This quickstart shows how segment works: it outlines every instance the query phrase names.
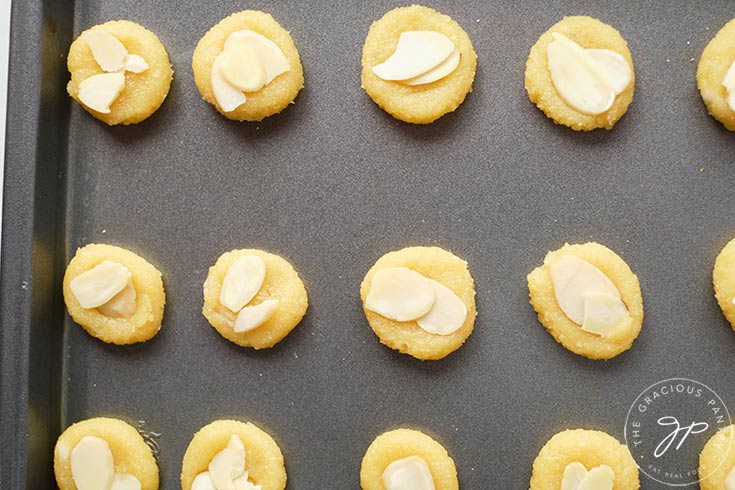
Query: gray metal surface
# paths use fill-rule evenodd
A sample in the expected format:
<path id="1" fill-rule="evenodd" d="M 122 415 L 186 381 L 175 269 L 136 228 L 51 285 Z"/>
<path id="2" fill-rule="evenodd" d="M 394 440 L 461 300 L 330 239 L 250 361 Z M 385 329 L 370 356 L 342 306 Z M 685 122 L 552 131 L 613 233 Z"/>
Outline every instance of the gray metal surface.
<path id="1" fill-rule="evenodd" d="M 99 415 L 118 416 L 159 432 L 161 489 L 176 489 L 183 454 L 193 433 L 212 420 L 229 417 L 253 421 L 274 435 L 285 454 L 290 490 L 359 488 L 360 459 L 371 440 L 383 430 L 408 425 L 435 435 L 454 457 L 463 489 L 527 489 L 534 457 L 546 440 L 558 430 L 577 427 L 600 428 L 622 439 L 626 411 L 639 392 L 656 381 L 681 375 L 710 385 L 728 402 L 735 400 L 735 379 L 729 374 L 735 355 L 735 337 L 712 296 L 711 270 L 716 254 L 735 233 L 735 138 L 708 116 L 695 87 L 696 64 L 706 43 L 734 13 L 730 2 L 597 2 L 435 1 L 425 2 L 456 19 L 470 35 L 479 57 L 475 89 L 457 111 L 426 127 L 406 125 L 381 112 L 360 88 L 360 52 L 369 24 L 397 3 L 385 0 L 337 5 L 326 2 L 155 2 L 103 0 L 75 2 L 72 34 L 68 17 L 43 47 L 45 64 L 58 62 L 72 37 L 91 25 L 116 18 L 135 20 L 155 32 L 168 50 L 175 72 L 171 93 L 161 109 L 146 122 L 130 127 L 105 127 L 64 96 L 65 70 L 49 72 L 53 109 L 37 140 L 27 141 L 19 103 L 11 104 L 8 186 L 37 178 L 33 194 L 8 187 L 3 263 L 3 317 L 39 333 L 34 343 L 25 332 L 5 333 L 4 380 L 17 392 L 19 419 L 27 424 L 33 442 L 27 445 L 17 433 L 19 466 L 31 475 L 13 474 L 27 489 L 52 487 L 51 448 L 59 430 L 78 420 Z M 406 246 L 436 244 L 468 260 L 476 284 L 479 315 L 473 335 L 460 350 L 441 362 L 422 363 L 381 346 L 364 319 L 357 291 L 363 275 L 380 255 Z M 609 362 L 594 362 L 567 352 L 544 331 L 527 301 L 526 275 L 551 248 L 590 240 L 599 241 L 619 253 L 640 277 L 646 314 L 643 331 L 631 350 Z M 528 101 L 523 86 L 525 59 L 536 38 L 563 15 L 588 14 L 616 26 L 629 43 L 637 74 L 635 101 L 614 130 L 580 134 L 554 125 Z M 306 86 L 290 109 L 261 123 L 241 124 L 226 120 L 199 98 L 189 64 L 197 40 L 221 18 L 244 7 L 269 11 L 293 35 L 305 69 Z M 66 316 L 61 300 L 60 277 L 75 248 L 91 242 L 118 244 L 141 254 L 162 270 L 168 299 L 163 327 L 155 339 L 137 346 L 111 347 L 89 336 Z M 310 309 L 302 324 L 273 349 L 257 352 L 235 346 L 219 336 L 201 315 L 201 287 L 209 267 L 223 251 L 256 246 L 282 255 L 294 263 L 309 290 Z M 51 212 L 33 223 L 33 235 L 50 241 L 29 243 L 29 206 Z M 37 159 L 35 175 L 19 167 L 36 147 L 53 155 Z M 34 303 L 17 288 L 31 263 Z M 40 13 L 25 6 L 14 22 L 34 20 Z M 55 205 L 44 202 L 43 186 L 60 191 Z M 11 99 L 21 97 L 20 82 L 11 80 Z M 643 489 L 664 488 L 641 475 Z M 59 185 L 45 166 L 60 166 Z M 46 131 L 66 132 L 68 137 L 48 140 Z M 18 365 L 17 387 L 6 369 Z M 14 43 L 15 59 L 25 51 Z M 31 254 L 31 246 L 49 249 Z"/>

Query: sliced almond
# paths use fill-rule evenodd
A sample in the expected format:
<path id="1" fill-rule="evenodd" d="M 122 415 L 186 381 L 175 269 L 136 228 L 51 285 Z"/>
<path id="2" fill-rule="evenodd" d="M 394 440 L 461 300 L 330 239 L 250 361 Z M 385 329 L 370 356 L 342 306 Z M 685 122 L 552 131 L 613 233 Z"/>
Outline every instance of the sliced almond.
<path id="1" fill-rule="evenodd" d="M 735 59 L 731 64 L 723 80 L 722 84 L 726 89 L 728 95 L 727 99 L 728 105 L 731 110 L 735 111 Z"/>
<path id="2" fill-rule="evenodd" d="M 137 294 L 132 282 L 128 280 L 128 284 L 116 295 L 107 302 L 97 308 L 100 313 L 108 317 L 119 318 L 130 318 L 135 312 L 137 308 Z"/>
<path id="3" fill-rule="evenodd" d="M 235 48 L 244 48 L 252 50 L 256 54 L 262 65 L 265 73 L 265 85 L 269 84 L 272 80 L 281 74 L 290 70 L 290 64 L 282 51 L 277 44 L 266 37 L 252 30 L 243 30 L 232 33 L 225 42 L 224 49 L 226 51 Z"/>
<path id="4" fill-rule="evenodd" d="M 108 445 L 105 440 L 94 436 L 87 436 L 82 438 L 72 450 L 70 460 L 72 477 L 77 490 L 91 490 L 110 489 L 115 475 L 113 456 Z"/>
<path id="5" fill-rule="evenodd" d="M 612 490 L 614 485 L 615 476 L 613 471 L 608 465 L 601 465 L 591 469 L 580 483 L 576 490 Z"/>
<path id="6" fill-rule="evenodd" d="M 246 332 L 258 328 L 271 318 L 277 309 L 279 303 L 279 299 L 268 299 L 257 305 L 251 306 L 247 306 L 241 309 L 238 314 L 234 326 L 234 331 L 238 333 Z"/>
<path id="7" fill-rule="evenodd" d="M 123 44 L 114 36 L 106 32 L 99 29 L 92 29 L 83 34 L 82 39 L 87 43 L 91 50 L 95 60 L 103 71 L 108 72 L 115 72 L 123 68 L 127 51 Z"/>
<path id="8" fill-rule="evenodd" d="M 429 280 L 419 273 L 407 268 L 386 268 L 376 271 L 372 278 L 370 290 L 365 301 L 365 307 L 387 318 L 399 321 L 410 321 L 415 320 L 427 314 L 433 306 L 436 296 L 435 291 Z"/>
<path id="9" fill-rule="evenodd" d="M 588 472 L 583 464 L 577 461 L 570 463 L 565 467 L 560 490 L 577 490 L 580 484 L 586 476 Z"/>
<path id="10" fill-rule="evenodd" d="M 609 278 L 595 266 L 584 260 L 574 255 L 563 255 L 550 264 L 550 273 L 557 302 L 566 315 L 575 323 L 582 326 L 584 319 L 584 293 L 591 292 L 606 293 L 620 299 L 619 291 Z"/>
<path id="11" fill-rule="evenodd" d="M 124 87 L 125 81 L 125 77 L 123 73 L 105 73 L 94 75 L 84 80 L 79 84 L 78 93 L 79 98 L 84 105 L 97 112 L 106 114 L 110 112 L 110 105 L 117 99 Z"/>
<path id="12" fill-rule="evenodd" d="M 373 72 L 383 80 L 402 81 L 418 77 L 435 68 L 447 59 L 455 51 L 455 47 L 451 40 L 443 34 L 433 31 L 417 30 L 401 32 L 395 51 L 384 62 L 373 67 Z"/>
<path id="13" fill-rule="evenodd" d="M 224 449 L 215 455 L 209 464 L 209 475 L 217 490 L 237 490 L 234 481 L 245 473 L 245 452 L 243 443 L 238 436 L 232 435 L 228 444 Z"/>
<path id="14" fill-rule="evenodd" d="M 627 60 L 620 54 L 614 51 L 605 49 L 586 49 L 585 51 L 589 54 L 612 88 L 617 95 L 624 91 L 629 85 L 632 79 L 632 70 Z"/>
<path id="15" fill-rule="evenodd" d="M 230 85 L 225 79 L 221 71 L 221 64 L 224 53 L 220 53 L 215 59 L 213 63 L 210 75 L 210 80 L 213 93 L 218 106 L 225 112 L 232 112 L 246 102 L 247 98 L 243 92 Z"/>
<path id="16" fill-rule="evenodd" d="M 455 48 L 451 55 L 444 61 L 434 68 L 423 74 L 413 78 L 403 81 L 403 83 L 413 86 L 432 83 L 446 77 L 454 71 L 459 64 L 461 57 L 460 51 Z"/>
<path id="17" fill-rule="evenodd" d="M 728 473 L 725 479 L 724 486 L 725 484 L 725 490 L 735 490 L 735 466 L 733 466 Z"/>
<path id="18" fill-rule="evenodd" d="M 136 73 L 141 73 L 147 70 L 149 66 L 145 59 L 138 55 L 133 54 L 129 54 L 125 56 L 124 65 L 124 69 L 131 72 Z"/>
<path id="19" fill-rule="evenodd" d="M 236 47 L 223 51 L 221 55 L 220 68 L 224 79 L 231 85 L 239 90 L 246 92 L 254 92 L 261 89 L 265 85 L 266 81 L 265 70 L 255 51 L 247 46 Z"/>
<path id="20" fill-rule="evenodd" d="M 133 475 L 125 473 L 117 473 L 114 477 L 112 485 L 110 490 L 141 490 L 141 484 L 137 477 Z"/>
<path id="21" fill-rule="evenodd" d="M 572 108 L 584 114 L 593 115 L 601 114 L 609 110 L 613 103 L 616 95 L 614 90 L 589 53 L 584 49 L 566 37 L 558 33 L 553 33 L 554 40 L 547 46 L 547 53 L 548 65 L 554 87 L 561 98 Z"/>
<path id="22" fill-rule="evenodd" d="M 429 312 L 416 320 L 418 325 L 424 330 L 430 333 L 440 335 L 449 335 L 455 332 L 464 324 L 467 314 L 467 309 L 463 301 L 451 290 L 442 284 L 434 280 L 428 279 L 434 289 L 435 295 L 435 300 L 433 305 Z"/>
<path id="23" fill-rule="evenodd" d="M 619 327 L 622 320 L 630 316 L 626 306 L 620 298 L 606 293 L 594 292 L 583 292 L 584 304 L 584 314 L 583 321 L 581 326 L 582 330 L 604 337 L 609 337 L 613 335 Z"/>
<path id="24" fill-rule="evenodd" d="M 382 474 L 382 478 L 383 484 L 386 490 L 435 490 L 435 484 L 428 465 L 424 459 L 418 456 L 410 456 L 391 462 L 385 469 Z"/>
<path id="25" fill-rule="evenodd" d="M 249 481 L 249 476 L 247 471 L 244 474 L 234 480 L 235 488 L 237 490 L 262 490 L 262 485 L 256 485 Z"/>
<path id="26" fill-rule="evenodd" d="M 128 269 L 123 265 L 113 261 L 106 260 L 101 263 L 71 280 L 70 285 L 72 292 L 82 307 L 86 309 L 96 308 L 103 305 L 109 301 L 124 289 L 130 280 L 132 275 Z"/>
<path id="27" fill-rule="evenodd" d="M 197 475 L 192 483 L 191 490 L 217 490 L 212 480 L 209 471 L 203 472 Z"/>
<path id="28" fill-rule="evenodd" d="M 265 263 L 261 257 L 254 255 L 244 255 L 235 260 L 229 268 L 223 280 L 219 298 L 222 305 L 234 312 L 240 311 L 244 306 L 248 304 L 261 288 L 265 278 L 266 271 L 266 267 Z"/>

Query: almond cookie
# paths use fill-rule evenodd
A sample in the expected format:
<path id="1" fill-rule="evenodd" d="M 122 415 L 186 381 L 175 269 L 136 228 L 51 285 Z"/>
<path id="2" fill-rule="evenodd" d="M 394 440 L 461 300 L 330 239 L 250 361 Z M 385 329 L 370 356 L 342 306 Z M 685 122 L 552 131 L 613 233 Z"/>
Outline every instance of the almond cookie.
<path id="1" fill-rule="evenodd" d="M 547 254 L 542 265 L 532 271 L 527 278 L 531 305 L 537 313 L 540 322 L 559 343 L 572 352 L 593 359 L 610 359 L 630 348 L 640 332 L 643 319 L 643 307 L 639 281 L 623 259 L 606 247 L 597 243 L 587 243 L 575 245 L 565 244 L 562 248 Z"/>
<path id="2" fill-rule="evenodd" d="M 298 51 L 289 33 L 269 14 L 259 11 L 247 10 L 230 15 L 211 28 L 200 40 L 193 54 L 192 67 L 196 85 L 204 100 L 214 106 L 216 110 L 229 119 L 240 121 L 258 121 L 282 111 L 292 103 L 304 84 L 303 71 Z"/>
<path id="3" fill-rule="evenodd" d="M 90 244 L 79 249 L 67 267 L 63 282 L 63 295 L 69 315 L 91 335 L 105 342 L 122 345 L 146 341 L 156 335 L 161 327 L 166 299 L 160 272 L 146 260 L 132 252 L 119 247 L 102 244 Z"/>
<path id="4" fill-rule="evenodd" d="M 700 453 L 698 474 L 700 478 L 700 490 L 731 490 L 735 489 L 735 448 L 733 444 L 735 440 L 735 426 L 731 425 L 720 430 L 710 438 Z"/>
<path id="5" fill-rule="evenodd" d="M 71 45 L 66 63 L 72 78 L 67 86 L 68 94 L 83 106 L 91 115 L 109 125 L 140 123 L 156 112 L 168 95 L 173 73 L 167 52 L 155 34 L 136 23 L 124 20 L 106 22 L 84 31 Z"/>
<path id="6" fill-rule="evenodd" d="M 393 9 L 372 24 L 363 47 L 362 60 L 362 87 L 376 104 L 397 119 L 413 124 L 427 124 L 457 109 L 471 90 L 476 70 L 477 57 L 468 34 L 451 18 L 427 7 L 414 5 Z"/>
<path id="7" fill-rule="evenodd" d="M 476 316 L 474 283 L 466 262 L 447 251 L 437 247 L 411 247 L 383 255 L 366 274 L 360 290 L 364 311 L 369 324 L 382 343 L 393 349 L 422 360 L 435 360 L 443 358 L 458 349 L 472 333 Z"/>
<path id="8" fill-rule="evenodd" d="M 724 247 L 716 259 L 713 271 L 713 281 L 715 296 L 724 315 L 735 330 L 735 238 Z"/>
<path id="9" fill-rule="evenodd" d="M 530 100 L 554 122 L 576 130 L 611 129 L 627 110 L 633 99 L 635 79 L 633 61 L 626 42 L 614 28 L 594 18 L 583 16 L 564 17 L 542 35 L 531 49 L 526 65 L 525 86 Z"/>
<path id="10" fill-rule="evenodd" d="M 707 45 L 702 54 L 697 68 L 697 83 L 700 93 L 709 113 L 731 131 L 735 131 L 735 18 L 724 26 Z"/>

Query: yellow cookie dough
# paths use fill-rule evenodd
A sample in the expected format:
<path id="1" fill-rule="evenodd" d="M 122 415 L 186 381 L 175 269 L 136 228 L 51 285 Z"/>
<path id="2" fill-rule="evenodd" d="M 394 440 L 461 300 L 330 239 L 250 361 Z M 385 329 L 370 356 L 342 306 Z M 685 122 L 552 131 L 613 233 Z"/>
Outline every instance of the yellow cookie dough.
<path id="1" fill-rule="evenodd" d="M 156 335 L 161 327 L 166 299 L 161 274 L 154 266 L 135 253 L 119 247 L 103 244 L 90 244 L 77 250 L 76 254 L 67 267 L 63 281 L 63 295 L 69 315 L 91 335 L 105 342 L 122 345 L 146 341 Z M 101 313 L 96 309 L 86 309 L 81 306 L 72 292 L 70 284 L 75 277 L 93 268 L 106 260 L 114 261 L 127 267 L 132 274 L 131 280 L 136 291 L 136 310 L 130 318 L 109 317 Z"/>
<path id="2" fill-rule="evenodd" d="M 713 271 L 713 282 L 716 298 L 724 315 L 735 330 L 735 305 L 733 302 L 735 299 L 735 238 L 724 247 L 716 259 Z"/>
<path id="3" fill-rule="evenodd" d="M 458 490 L 459 486 L 455 464 L 453 460 L 441 444 L 424 433 L 415 430 L 405 429 L 398 429 L 381 434 L 370 444 L 362 461 L 360 479 L 362 490 L 384 490 L 382 475 L 387 466 L 397 460 L 411 456 L 418 456 L 424 459 L 428 465 L 437 490 Z"/>
<path id="4" fill-rule="evenodd" d="M 307 311 L 308 299 L 305 287 L 298 274 L 289 262 L 279 256 L 256 249 L 242 249 L 223 253 L 210 269 L 203 287 L 204 295 L 204 303 L 202 312 L 212 326 L 226 339 L 241 346 L 259 349 L 272 347 L 286 336 L 301 320 Z M 237 315 L 222 305 L 219 300 L 223 280 L 233 262 L 243 255 L 256 255 L 264 260 L 266 267 L 266 275 L 261 289 L 248 305 L 257 305 L 268 299 L 276 299 L 280 302 L 275 312 L 264 324 L 252 330 L 244 332 L 234 332 L 234 323 Z"/>
<path id="5" fill-rule="evenodd" d="M 68 94 L 83 106 L 91 115 L 109 125 L 140 123 L 156 112 L 168 95 L 173 73 L 167 52 L 155 34 L 136 23 L 124 20 L 119 20 L 97 25 L 84 32 L 71 45 L 68 56 L 67 63 L 71 78 L 67 86 Z M 91 29 L 99 29 L 116 37 L 127 49 L 128 53 L 141 56 L 150 67 L 142 73 L 125 72 L 125 86 L 120 94 L 110 107 L 110 113 L 101 113 L 87 107 L 79 99 L 79 84 L 89 77 L 104 73 L 94 58 L 87 42 L 80 37 Z"/>
<path id="6" fill-rule="evenodd" d="M 577 130 L 587 131 L 599 128 L 611 129 L 618 120 L 624 115 L 633 99 L 635 80 L 635 75 L 633 61 L 626 42 L 616 29 L 596 19 L 585 16 L 573 16 L 565 18 L 553 26 L 541 36 L 531 50 L 526 64 L 525 85 L 530 100 L 551 119 L 556 123 Z M 617 96 L 611 108 L 604 113 L 596 115 L 583 114 L 570 107 L 559 95 L 554 86 L 548 66 L 547 47 L 553 41 L 552 32 L 561 33 L 585 49 L 607 49 L 617 52 L 627 60 L 631 68 L 632 78 L 627 88 Z"/>
<path id="7" fill-rule="evenodd" d="M 531 304 L 538 315 L 540 322 L 559 343 L 572 352 L 593 359 L 610 359 L 629 349 L 641 330 L 643 318 L 642 296 L 638 279 L 623 259 L 606 247 L 597 243 L 592 242 L 584 244 L 564 245 L 561 249 L 547 253 L 542 265 L 533 270 L 527 277 Z M 557 302 L 549 269 L 550 264 L 562 255 L 574 255 L 592 264 L 605 274 L 619 290 L 622 300 L 627 307 L 632 319 L 619 329 L 615 336 L 606 338 L 584 331 L 563 312 Z"/>
<path id="8" fill-rule="evenodd" d="M 700 484 L 700 490 L 726 490 L 725 481 L 735 465 L 735 426 L 731 425 L 718 431 L 705 445 L 700 454 L 698 475 L 701 479 Z"/>
<path id="9" fill-rule="evenodd" d="M 369 31 L 363 48 L 362 59 L 362 87 L 376 104 L 397 119 L 413 124 L 427 124 L 457 109 L 471 90 L 476 70 L 477 56 L 468 35 L 453 19 L 430 8 L 417 5 L 407 7 L 395 8 L 373 23 Z M 460 52 L 461 56 L 460 63 L 454 71 L 444 78 L 428 84 L 411 86 L 392 81 L 386 81 L 380 78 L 372 71 L 373 67 L 385 61 L 395 50 L 401 32 L 413 30 L 426 30 L 435 31 L 446 35 Z"/>
<path id="10" fill-rule="evenodd" d="M 227 446 L 233 434 L 239 437 L 245 449 L 245 469 L 249 475 L 249 481 L 257 485 L 261 485 L 263 490 L 285 490 L 287 478 L 283 455 L 279 447 L 271 436 L 253 424 L 230 420 L 219 420 L 206 425 L 195 434 L 186 451 L 183 460 L 180 480 L 182 490 L 190 490 L 193 482 L 197 475 L 208 470 L 208 466 L 213 457 Z"/>
<path id="11" fill-rule="evenodd" d="M 298 51 L 290 35 L 270 14 L 253 10 L 247 10 L 230 15 L 211 28 L 200 40 L 195 49 L 192 60 L 192 68 L 196 85 L 203 99 L 215 107 L 221 114 L 230 119 L 238 121 L 258 121 L 282 111 L 292 103 L 304 84 L 303 71 Z M 246 93 L 247 101 L 231 112 L 224 112 L 217 104 L 210 81 L 213 60 L 222 52 L 226 40 L 233 33 L 242 30 L 252 30 L 268 38 L 278 46 L 290 64 L 290 70 L 278 76 L 258 91 Z"/>
<path id="12" fill-rule="evenodd" d="M 603 432 L 591 430 L 576 429 L 563 431 L 553 436 L 540 451 L 534 462 L 532 475 L 530 483 L 530 490 L 560 490 L 564 471 L 567 465 L 573 462 L 578 462 L 584 465 L 588 471 L 597 466 L 605 465 L 611 468 L 615 475 L 613 490 L 638 490 L 640 486 L 637 466 L 627 446 L 621 444 L 613 437 Z"/>
<path id="13" fill-rule="evenodd" d="M 411 247 L 389 253 L 380 258 L 366 274 L 361 285 L 360 293 L 366 317 L 372 329 L 384 345 L 422 360 L 437 360 L 445 357 L 459 348 L 473 331 L 476 314 L 474 282 L 466 262 L 447 251 L 437 247 Z M 385 317 L 364 307 L 365 301 L 370 290 L 373 276 L 378 269 L 403 267 L 411 269 L 442 284 L 454 292 L 463 302 L 468 310 L 464 324 L 456 331 L 449 335 L 438 335 L 426 332 L 415 321 L 399 322 Z"/>
<path id="14" fill-rule="evenodd" d="M 115 472 L 131 474 L 141 482 L 141 490 L 157 490 L 159 486 L 159 473 L 157 464 L 150 448 L 135 428 L 120 420 L 109 418 L 93 418 L 76 423 L 65 430 L 58 439 L 54 452 L 54 469 L 56 481 L 60 490 L 76 490 L 77 488 L 72 477 L 70 456 L 72 451 L 82 438 L 89 436 L 98 437 L 106 441 L 113 456 Z"/>
<path id="15" fill-rule="evenodd" d="M 735 18 L 726 24 L 715 36 L 705 48 L 700 59 L 697 72 L 697 83 L 700 93 L 709 113 L 731 131 L 735 131 L 735 112 L 729 106 L 727 102 L 727 92 L 722 82 L 735 57 Z"/>

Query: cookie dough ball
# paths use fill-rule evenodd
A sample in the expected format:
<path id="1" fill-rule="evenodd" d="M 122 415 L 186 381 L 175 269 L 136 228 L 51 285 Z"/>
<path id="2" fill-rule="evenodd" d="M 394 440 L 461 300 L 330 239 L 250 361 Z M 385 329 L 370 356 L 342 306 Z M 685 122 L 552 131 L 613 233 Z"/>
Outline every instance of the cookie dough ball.
<path id="1" fill-rule="evenodd" d="M 530 490 L 560 490 L 565 470 L 570 463 L 580 463 L 588 471 L 605 464 L 614 474 L 614 481 L 613 490 L 638 490 L 640 486 L 637 466 L 627 446 L 621 444 L 613 437 L 603 432 L 591 430 L 576 429 L 563 431 L 552 437 L 541 450 L 534 462 L 532 475 L 530 483 Z"/>
<path id="2" fill-rule="evenodd" d="M 530 100 L 551 119 L 556 123 L 566 126 L 574 130 L 582 130 L 587 131 L 599 128 L 611 129 L 618 120 L 624 115 L 633 99 L 635 79 L 633 61 L 626 42 L 616 29 L 596 19 L 585 16 L 565 17 L 541 36 L 531 50 L 526 64 L 525 85 Z M 622 56 L 630 67 L 631 78 L 626 88 L 617 94 L 610 108 L 606 111 L 595 115 L 582 113 L 572 107 L 561 97 L 554 84 L 549 67 L 547 51 L 548 47 L 554 40 L 554 33 L 561 34 L 585 49 L 602 49 L 612 51 Z"/>
<path id="3" fill-rule="evenodd" d="M 735 426 L 731 425 L 718 431 L 705 445 L 700 454 L 698 474 L 700 478 L 700 490 L 723 490 L 727 488 L 726 481 L 735 482 Z"/>
<path id="4" fill-rule="evenodd" d="M 183 460 L 180 480 L 182 490 L 191 490 L 194 480 L 202 473 L 210 471 L 209 465 L 214 457 L 230 446 L 233 436 L 237 438 L 244 448 L 245 470 L 248 475 L 248 481 L 253 484 L 262 486 L 262 490 L 285 490 L 287 477 L 282 453 L 278 445 L 271 436 L 253 424 L 230 420 L 218 420 L 207 425 L 194 435 L 185 453 Z"/>
<path id="5" fill-rule="evenodd" d="M 68 94 L 83 106 L 91 115 L 109 125 L 121 124 L 125 125 L 139 123 L 155 113 L 168 95 L 173 73 L 167 52 L 155 34 L 134 22 L 119 20 L 97 25 L 83 32 L 71 45 L 68 56 L 67 63 L 71 78 L 67 86 Z M 110 105 L 108 113 L 98 111 L 86 105 L 80 96 L 80 85 L 94 76 L 112 72 L 104 70 L 96 60 L 85 36 L 92 31 L 102 31 L 113 36 L 123 45 L 129 55 L 137 55 L 147 64 L 147 68 L 139 72 L 140 68 L 128 67 L 124 70 L 124 84 L 119 94 Z"/>
<path id="6" fill-rule="evenodd" d="M 416 5 L 394 9 L 388 12 L 379 20 L 374 22 L 369 31 L 363 48 L 362 59 L 362 87 L 377 105 L 397 119 L 413 124 L 428 124 L 458 108 L 472 89 L 477 63 L 477 56 L 468 35 L 453 19 L 430 8 Z M 383 63 L 395 52 L 401 34 L 408 31 L 433 31 L 444 35 L 452 42 L 459 55 L 459 63 L 451 73 L 433 82 L 416 85 L 410 85 L 402 82 L 382 79 L 373 71 L 374 67 Z"/>
<path id="7" fill-rule="evenodd" d="M 146 341 L 156 335 L 161 327 L 166 299 L 161 274 L 156 268 L 144 259 L 131 251 L 119 247 L 103 244 L 90 244 L 79 249 L 67 267 L 63 282 L 63 295 L 69 315 L 91 335 L 105 342 L 122 345 Z M 86 306 L 82 305 L 77 294 L 83 293 L 94 296 L 107 292 L 111 281 L 118 279 L 112 275 L 120 272 L 130 274 L 127 283 L 123 282 L 124 288 L 112 296 L 109 301 L 98 306 L 91 306 L 86 303 L 87 298 L 82 298 Z M 94 275 L 75 290 L 75 279 L 85 273 Z"/>
<path id="8" fill-rule="evenodd" d="M 473 330 L 476 314 L 474 282 L 466 262 L 447 251 L 437 247 L 411 247 L 388 253 L 379 259 L 367 273 L 362 282 L 360 292 L 365 314 L 370 326 L 383 344 L 393 349 L 422 360 L 435 360 L 442 359 L 462 346 Z M 466 314 L 463 320 L 452 333 L 445 334 L 431 333 L 419 325 L 418 321 L 397 321 L 368 308 L 367 300 L 373 286 L 373 279 L 378 271 L 396 268 L 409 269 L 449 289 L 463 304 Z"/>
<path id="9" fill-rule="evenodd" d="M 735 330 L 735 238 L 724 247 L 716 259 L 713 271 L 713 281 L 715 296 L 722 310 L 724 315 Z"/>
<path id="10" fill-rule="evenodd" d="M 559 343 L 572 352 L 593 359 L 610 359 L 629 349 L 641 330 L 643 318 L 642 296 L 638 279 L 623 259 L 605 246 L 593 242 L 573 245 L 565 244 L 561 249 L 547 253 L 542 265 L 533 270 L 527 277 L 531 304 L 538 315 L 539 321 Z M 559 304 L 551 272 L 551 265 L 562 257 L 570 255 L 581 259 L 601 271 L 611 283 L 611 287 L 616 288 L 620 298 L 629 315 L 616 324 L 614 332 L 609 335 L 602 335 L 583 330 L 582 326 L 571 319 Z"/>
<path id="11" fill-rule="evenodd" d="M 204 100 L 214 106 L 216 110 L 229 119 L 240 121 L 258 121 L 282 111 L 292 103 L 304 84 L 303 71 L 298 51 L 289 33 L 269 14 L 259 11 L 247 10 L 230 15 L 211 28 L 199 41 L 193 54 L 192 68 L 196 85 Z M 226 42 L 231 35 L 240 31 L 252 31 L 263 36 L 274 43 L 288 62 L 288 70 L 280 74 L 257 90 L 244 92 L 246 100 L 234 109 L 224 108 L 218 103 L 212 84 L 213 65 L 217 57 L 223 52 Z"/>
<path id="12" fill-rule="evenodd" d="M 202 312 L 212 326 L 226 339 L 241 346 L 259 349 L 272 347 L 289 334 L 301 320 L 307 311 L 308 299 L 304 284 L 291 264 L 282 257 L 256 249 L 242 249 L 223 253 L 210 269 L 203 287 L 204 295 L 204 303 Z M 252 262 L 253 256 L 258 260 L 254 267 L 264 267 L 262 281 L 259 287 L 255 282 L 252 298 L 242 307 L 229 308 L 222 303 L 223 284 L 229 271 L 235 273 L 241 261 Z M 245 330 L 238 328 L 238 321 L 243 322 L 242 317 L 249 312 L 248 308 L 257 308 L 260 304 L 262 309 L 272 305 L 272 310 L 264 313 L 263 322 L 255 326 L 250 321 Z"/>
<path id="13" fill-rule="evenodd" d="M 709 113 L 731 131 L 735 131 L 735 111 L 728 103 L 728 90 L 723 84 L 726 75 L 735 60 L 735 18 L 724 26 L 715 36 L 706 47 L 701 56 L 697 72 L 697 82 L 700 93 Z M 731 91 L 735 92 L 735 82 Z"/>
<path id="14" fill-rule="evenodd" d="M 459 486 L 455 464 L 453 460 L 441 444 L 424 433 L 415 430 L 405 429 L 398 429 L 381 434 L 370 444 L 362 461 L 360 479 L 362 490 L 384 490 L 383 475 L 387 467 L 393 463 L 404 458 L 417 457 L 421 458 L 428 466 L 436 490 L 458 490 Z"/>
<path id="15" fill-rule="evenodd" d="M 56 481 L 60 490 L 77 490 L 73 474 L 79 478 L 89 471 L 106 471 L 110 475 L 110 468 L 99 462 L 103 461 L 114 466 L 114 473 L 117 478 L 128 479 L 132 476 L 139 481 L 141 490 L 157 490 L 159 486 L 158 466 L 150 448 L 135 428 L 120 420 L 109 418 L 94 418 L 76 423 L 65 430 L 58 439 L 54 452 L 54 469 Z M 84 465 L 85 460 L 96 463 L 91 468 Z M 74 474 L 72 470 L 72 459 L 74 459 Z M 89 458 L 94 455 L 103 457 Z M 73 458 L 75 451 L 78 456 Z M 111 452 L 111 462 L 109 457 Z"/>

